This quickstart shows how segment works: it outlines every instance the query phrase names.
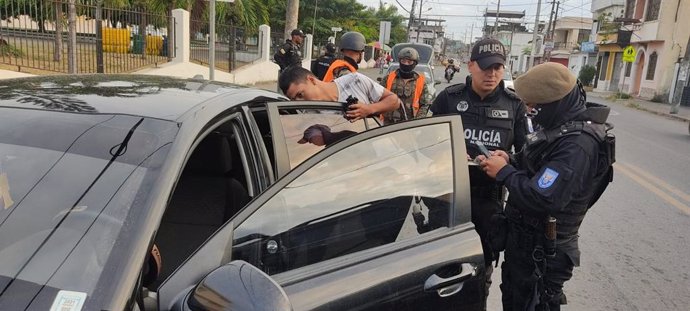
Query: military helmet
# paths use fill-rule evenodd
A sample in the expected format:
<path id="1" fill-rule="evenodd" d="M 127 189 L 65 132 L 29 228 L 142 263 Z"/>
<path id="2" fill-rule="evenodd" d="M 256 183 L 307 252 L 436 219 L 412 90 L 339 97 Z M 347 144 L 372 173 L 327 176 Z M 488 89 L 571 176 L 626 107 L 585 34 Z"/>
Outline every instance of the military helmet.
<path id="1" fill-rule="evenodd" d="M 400 50 L 398 54 L 398 59 L 408 58 L 414 61 L 418 61 L 419 59 L 419 54 L 416 49 L 409 47 Z"/>
<path id="2" fill-rule="evenodd" d="M 340 49 L 343 50 L 364 51 L 366 43 L 365 42 L 365 37 L 361 33 L 357 32 L 347 32 L 342 35 L 340 42 Z"/>

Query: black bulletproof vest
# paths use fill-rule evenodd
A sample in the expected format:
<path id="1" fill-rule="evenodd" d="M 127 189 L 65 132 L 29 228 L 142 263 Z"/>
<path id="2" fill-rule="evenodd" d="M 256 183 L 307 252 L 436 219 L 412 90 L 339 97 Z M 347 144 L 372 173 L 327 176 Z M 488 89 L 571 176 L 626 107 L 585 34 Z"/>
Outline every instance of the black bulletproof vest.
<path id="1" fill-rule="evenodd" d="M 515 102 L 520 100 L 510 97 L 502 90 L 497 90 L 497 94 L 490 95 L 488 101 L 477 101 L 470 98 L 470 93 L 469 86 L 465 86 L 460 92 L 449 93 L 449 103 L 455 103 L 455 111 L 460 114 L 463 122 L 465 140 L 468 154 L 473 158 L 481 154 L 476 144 L 477 142 L 481 142 L 490 150 L 502 149 L 510 153 L 514 140 L 514 129 L 516 117 Z M 498 87 L 503 87 L 501 83 Z"/>

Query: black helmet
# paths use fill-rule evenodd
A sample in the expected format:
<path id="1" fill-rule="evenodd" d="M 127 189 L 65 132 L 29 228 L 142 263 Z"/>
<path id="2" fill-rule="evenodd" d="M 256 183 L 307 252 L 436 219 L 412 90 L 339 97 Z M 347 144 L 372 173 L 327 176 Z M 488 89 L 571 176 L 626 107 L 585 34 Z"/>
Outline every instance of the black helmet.
<path id="1" fill-rule="evenodd" d="M 305 35 L 303 31 L 299 29 L 295 29 L 291 32 L 291 36 L 298 36 L 305 37 Z"/>
<path id="2" fill-rule="evenodd" d="M 364 36 L 358 32 L 347 32 L 342 35 L 340 42 L 340 49 L 343 50 L 364 51 L 366 45 Z"/>
<path id="3" fill-rule="evenodd" d="M 408 58 L 414 61 L 418 61 L 419 59 L 419 55 L 416 49 L 409 47 L 400 50 L 398 54 L 398 59 Z"/>
<path id="4" fill-rule="evenodd" d="M 326 44 L 325 49 L 327 53 L 331 53 L 332 54 L 336 52 L 336 46 L 332 43 L 330 42 Z"/>

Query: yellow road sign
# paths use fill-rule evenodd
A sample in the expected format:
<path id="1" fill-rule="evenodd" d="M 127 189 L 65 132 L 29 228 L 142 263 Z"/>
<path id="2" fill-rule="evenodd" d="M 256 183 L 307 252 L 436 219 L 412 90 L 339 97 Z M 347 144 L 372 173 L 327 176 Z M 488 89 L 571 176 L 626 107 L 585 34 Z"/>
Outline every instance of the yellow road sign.
<path id="1" fill-rule="evenodd" d="M 623 51 L 623 62 L 629 62 L 631 63 L 635 61 L 636 55 L 636 51 L 633 47 L 629 45 Z"/>

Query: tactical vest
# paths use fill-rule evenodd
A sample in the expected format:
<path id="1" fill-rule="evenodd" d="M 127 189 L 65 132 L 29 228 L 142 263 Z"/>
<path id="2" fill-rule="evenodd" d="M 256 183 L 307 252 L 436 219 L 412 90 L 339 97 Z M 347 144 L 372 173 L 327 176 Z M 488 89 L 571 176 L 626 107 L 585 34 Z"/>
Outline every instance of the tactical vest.
<path id="1" fill-rule="evenodd" d="M 326 73 L 322 81 L 327 82 L 331 82 L 335 79 L 336 75 L 336 71 L 339 71 L 345 67 L 351 71 L 349 72 L 357 72 L 357 69 L 348 62 L 344 60 L 340 59 L 337 59 L 331 64 Z"/>
<path id="2" fill-rule="evenodd" d="M 417 78 L 415 82 L 415 90 L 413 94 L 412 100 L 411 107 L 405 105 L 406 98 L 402 98 L 397 91 L 393 89 L 396 80 L 397 74 L 397 70 L 390 72 L 387 78 L 386 83 L 386 88 L 395 94 L 398 95 L 403 102 L 404 107 L 400 106 L 403 111 L 404 115 L 402 115 L 397 117 L 393 116 L 394 112 L 389 113 L 382 117 L 394 122 L 411 118 L 415 118 L 418 114 L 420 107 L 420 102 L 422 94 L 424 90 L 425 76 L 422 74 L 417 74 Z M 397 84 L 398 85 L 402 84 L 404 88 L 405 82 L 401 80 L 401 83 Z M 411 115 L 408 111 L 408 108 L 412 108 Z"/>
<path id="3" fill-rule="evenodd" d="M 599 198 L 613 178 L 613 164 L 615 160 L 615 136 L 609 132 L 613 127 L 609 124 L 583 120 L 570 121 L 555 129 L 528 134 L 526 147 L 523 153 L 522 164 L 534 175 L 547 162 L 546 158 L 553 152 L 559 140 L 565 137 L 577 135 L 587 135 L 593 138 L 599 145 L 598 152 L 597 175 L 594 176 L 592 184 L 594 188 L 591 196 L 578 201 L 574 201 L 560 211 L 550 215 L 557 219 L 557 233 L 561 236 L 571 236 L 577 233 L 587 211 Z M 523 214 L 523 221 L 535 223 L 540 222 Z M 601 108 L 599 104 L 587 103 L 588 107 L 595 105 Z M 584 150 L 589 149 L 583 145 Z M 605 118 L 599 122 L 605 122 Z"/>
<path id="4" fill-rule="evenodd" d="M 489 150 L 502 149 L 500 150 L 510 151 L 514 141 L 514 129 L 516 118 L 514 104 L 519 101 L 516 95 L 507 90 L 497 90 L 505 94 L 498 94 L 499 98 L 494 102 L 490 103 L 478 102 L 472 102 L 466 89 L 468 87 L 464 84 L 459 84 L 448 88 L 448 100 L 450 104 L 455 103 L 455 111 L 461 115 L 464 129 L 464 135 L 468 154 L 473 158 L 481 154 L 476 145 L 478 141 L 485 145 Z"/>

